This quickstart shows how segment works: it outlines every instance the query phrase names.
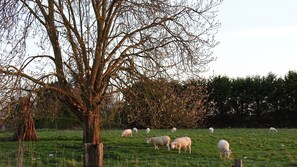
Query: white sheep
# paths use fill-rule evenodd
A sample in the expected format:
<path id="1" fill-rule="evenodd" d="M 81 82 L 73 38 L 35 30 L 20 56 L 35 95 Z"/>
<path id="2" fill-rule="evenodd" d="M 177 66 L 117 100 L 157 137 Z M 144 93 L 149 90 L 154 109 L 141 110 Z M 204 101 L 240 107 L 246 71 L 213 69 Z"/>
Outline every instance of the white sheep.
<path id="1" fill-rule="evenodd" d="M 222 153 L 225 159 L 227 157 L 228 159 L 231 153 L 231 151 L 229 147 L 230 147 L 229 143 L 225 140 L 223 140 L 223 139 L 219 141 L 218 144 L 218 148 L 220 152 L 220 156 L 222 156 Z"/>
<path id="2" fill-rule="evenodd" d="M 269 131 L 270 129 L 270 132 L 278 132 L 276 128 L 272 127 L 270 127 Z"/>
<path id="3" fill-rule="evenodd" d="M 175 130 L 177 130 L 174 126 L 171 131 L 173 133 L 177 131 Z"/>
<path id="4" fill-rule="evenodd" d="M 128 136 L 132 137 L 132 130 L 131 129 L 127 129 L 122 132 L 122 137 L 128 137 Z"/>
<path id="5" fill-rule="evenodd" d="M 146 131 L 147 135 L 150 131 L 150 128 L 147 128 Z"/>
<path id="6" fill-rule="evenodd" d="M 170 140 L 171 140 L 169 136 L 162 136 L 158 137 L 147 137 L 146 139 L 146 143 L 151 144 L 153 144 L 155 149 L 158 149 L 159 144 L 160 146 L 165 145 L 169 148 L 167 149 L 170 150 Z"/>
<path id="7" fill-rule="evenodd" d="M 133 129 L 133 132 L 138 133 L 138 130 L 135 126 Z"/>
<path id="8" fill-rule="evenodd" d="M 187 137 L 179 137 L 181 138 L 176 138 L 171 144 L 171 148 L 174 149 L 178 149 L 180 154 L 181 150 L 181 148 L 184 148 L 186 152 L 188 148 L 189 149 L 189 153 L 191 153 L 191 147 L 192 141 L 191 143 L 191 138 Z"/>
<path id="9" fill-rule="evenodd" d="M 214 128 L 210 127 L 209 130 L 209 131 L 212 135 L 214 132 Z"/>

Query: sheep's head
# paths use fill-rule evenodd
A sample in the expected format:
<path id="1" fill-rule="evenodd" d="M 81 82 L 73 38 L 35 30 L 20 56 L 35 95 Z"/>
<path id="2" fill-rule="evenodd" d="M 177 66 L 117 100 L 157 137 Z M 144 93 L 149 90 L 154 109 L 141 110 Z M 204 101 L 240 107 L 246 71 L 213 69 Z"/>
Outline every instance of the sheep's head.
<path id="1" fill-rule="evenodd" d="M 231 150 L 226 150 L 225 149 L 224 154 L 228 159 L 231 154 L 232 153 Z"/>
<path id="2" fill-rule="evenodd" d="M 176 146 L 176 144 L 175 143 L 171 143 L 171 147 L 173 150 Z"/>
<path id="3" fill-rule="evenodd" d="M 151 142 L 151 138 L 149 137 L 146 138 L 146 143 L 150 143 Z"/>

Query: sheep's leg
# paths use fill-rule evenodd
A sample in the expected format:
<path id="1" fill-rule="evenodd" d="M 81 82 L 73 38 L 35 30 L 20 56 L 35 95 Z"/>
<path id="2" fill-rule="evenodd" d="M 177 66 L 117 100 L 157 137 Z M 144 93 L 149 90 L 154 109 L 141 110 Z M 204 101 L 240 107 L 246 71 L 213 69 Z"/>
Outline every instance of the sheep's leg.
<path id="1" fill-rule="evenodd" d="M 220 152 L 220 159 L 224 158 L 223 157 L 223 154 L 220 150 L 219 154 Z"/>
<path id="2" fill-rule="evenodd" d="M 225 153 L 224 154 L 224 161 L 228 159 L 227 157 L 229 156 Z"/>
<path id="3" fill-rule="evenodd" d="M 167 145 L 168 149 L 168 151 L 170 151 L 170 147 L 168 143 Z"/>
<path id="4" fill-rule="evenodd" d="M 189 153 L 191 153 L 191 146 L 189 146 Z"/>

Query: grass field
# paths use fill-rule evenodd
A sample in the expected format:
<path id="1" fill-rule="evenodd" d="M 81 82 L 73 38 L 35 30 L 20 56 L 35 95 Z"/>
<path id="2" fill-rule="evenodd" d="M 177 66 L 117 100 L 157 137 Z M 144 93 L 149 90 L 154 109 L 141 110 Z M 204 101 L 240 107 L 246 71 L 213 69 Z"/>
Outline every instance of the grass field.
<path id="1" fill-rule="evenodd" d="M 170 129 L 152 129 L 149 136 L 169 135 L 172 140 L 177 137 L 188 136 L 192 138 L 192 154 L 183 152 L 179 155 L 177 150 L 172 150 L 168 151 L 166 147 L 162 147 L 158 150 L 154 150 L 154 147 L 145 143 L 146 134 L 145 130 L 141 130 L 136 134 L 129 138 L 122 138 L 121 135 L 122 130 L 102 130 L 102 138 L 104 145 L 104 166 L 142 167 L 145 166 L 163 167 L 164 166 L 171 167 L 214 166 L 214 167 L 221 166 L 232 166 L 235 159 L 242 159 L 244 166 L 265 166 L 269 167 L 276 166 L 297 166 L 297 129 L 279 129 L 279 133 L 272 133 L 267 129 L 215 129 L 215 134 L 209 134 L 208 129 L 178 129 L 176 133 L 171 133 Z M 82 166 L 82 131 L 38 130 L 39 142 L 23 142 L 23 143 L 8 141 L 13 134 L 9 132 L 0 132 L 0 166 L 10 167 L 11 166 L 17 166 L 17 162 L 24 161 L 25 166 L 34 166 L 38 167 L 49 166 L 61 167 Z M 219 155 L 217 148 L 217 142 L 221 139 L 225 139 L 229 141 L 231 149 L 233 153 L 230 160 L 223 160 Z"/>

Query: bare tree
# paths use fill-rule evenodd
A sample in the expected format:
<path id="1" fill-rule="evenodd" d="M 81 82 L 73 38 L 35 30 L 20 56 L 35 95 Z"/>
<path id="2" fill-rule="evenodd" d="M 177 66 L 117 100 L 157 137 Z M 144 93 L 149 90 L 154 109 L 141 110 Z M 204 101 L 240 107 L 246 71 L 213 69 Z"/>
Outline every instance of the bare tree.
<path id="1" fill-rule="evenodd" d="M 162 128 L 170 128 L 174 127 L 187 128 L 194 128 L 203 125 L 206 114 L 206 109 L 205 104 L 208 98 L 208 94 L 202 82 L 193 80 L 188 80 L 183 83 L 179 83 L 176 81 L 169 81 L 165 79 L 161 79 L 157 80 L 137 82 L 130 88 L 125 89 L 123 92 L 123 104 L 121 110 L 128 117 L 125 119 L 128 124 L 139 127 Z"/>
<path id="2" fill-rule="evenodd" d="M 83 165 L 87 166 L 91 163 L 97 166 L 102 165 L 102 152 L 96 147 L 101 143 L 100 130 L 100 107 L 105 96 L 112 92 L 106 90 L 116 87 L 124 86 L 126 82 L 132 81 L 142 77 L 151 78 L 160 76 L 183 77 L 189 75 L 196 75 L 205 70 L 206 65 L 213 60 L 211 49 L 217 45 L 214 37 L 220 25 L 216 19 L 218 7 L 222 0 L 197 1 L 177 0 L 79 0 L 75 1 L 67 0 L 1 0 L 0 5 L 0 24 L 1 54 L 0 75 L 12 84 L 19 83 L 17 88 L 12 86 L 6 88 L 7 95 L 12 94 L 16 90 L 29 91 L 33 94 L 43 89 L 48 89 L 60 95 L 60 99 L 64 101 L 83 123 L 83 143 L 90 143 L 97 151 L 91 156 L 85 156 Z M 29 86 L 25 89 L 20 87 L 24 84 Z M 51 86 L 52 82 L 57 84 Z"/>

